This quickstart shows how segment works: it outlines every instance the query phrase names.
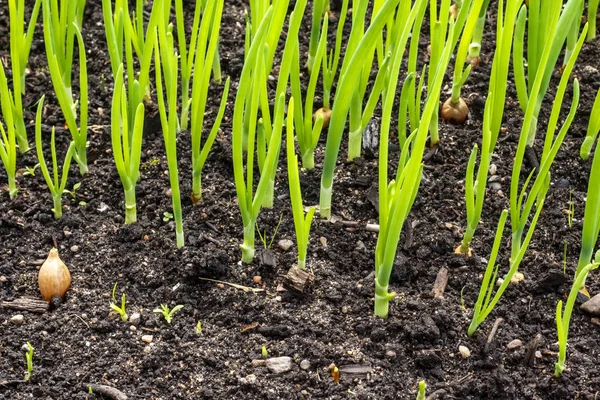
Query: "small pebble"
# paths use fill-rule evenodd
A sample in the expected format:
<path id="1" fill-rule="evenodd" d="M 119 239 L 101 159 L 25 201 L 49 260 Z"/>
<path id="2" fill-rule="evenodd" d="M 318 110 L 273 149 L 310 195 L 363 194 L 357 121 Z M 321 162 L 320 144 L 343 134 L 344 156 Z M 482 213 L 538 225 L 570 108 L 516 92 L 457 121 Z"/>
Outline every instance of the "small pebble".
<path id="1" fill-rule="evenodd" d="M 497 191 L 501 190 L 502 186 L 499 182 L 493 182 L 489 183 L 489 188 L 492 190 Z"/>
<path id="2" fill-rule="evenodd" d="M 167 198 L 171 198 L 172 196 L 172 189 L 169 188 L 169 189 L 165 191 L 165 195 Z"/>
<path id="3" fill-rule="evenodd" d="M 79 251 L 79 247 L 77 245 L 73 245 L 72 247 L 71 245 L 71 249 L 70 247 L 71 252 L 75 253 Z"/>
<path id="4" fill-rule="evenodd" d="M 129 329 L 130 331 L 135 332 L 137 331 L 137 328 L 133 325 L 131 325 Z"/>
<path id="5" fill-rule="evenodd" d="M 254 276 L 253 278 L 253 282 L 256 284 L 260 284 L 262 279 L 261 276 Z"/>
<path id="6" fill-rule="evenodd" d="M 489 174 L 491 175 L 495 175 L 497 171 L 497 167 L 496 165 L 492 163 L 489 168 Z"/>
<path id="7" fill-rule="evenodd" d="M 594 317 L 592 319 L 591 317 L 591 322 L 596 325 L 600 325 L 600 318 Z"/>
<path id="8" fill-rule="evenodd" d="M 134 325 L 140 322 L 141 317 L 140 313 L 133 313 L 129 318 L 129 322 Z"/>
<path id="9" fill-rule="evenodd" d="M 275 299 L 276 301 L 281 302 L 282 301 L 282 297 L 280 296 L 276 296 Z"/>
<path id="10" fill-rule="evenodd" d="M 307 359 L 303 359 L 300 363 L 300 368 L 303 370 L 308 370 L 310 367 L 310 363 Z"/>
<path id="11" fill-rule="evenodd" d="M 397 355 L 395 351 L 389 350 L 385 352 L 385 354 L 387 358 L 391 359 L 395 359 Z"/>
<path id="12" fill-rule="evenodd" d="M 292 357 L 287 356 L 280 357 L 270 358 L 266 360 L 266 365 L 270 372 L 275 374 L 279 374 L 287 372 L 292 369 Z"/>
<path id="13" fill-rule="evenodd" d="M 254 361 L 253 359 L 251 363 L 253 367 L 261 367 L 265 365 L 266 364 L 266 360 L 259 359 L 255 359 Z"/>
<path id="14" fill-rule="evenodd" d="M 63 232 L 66 238 L 67 236 L 67 238 L 70 237 L 72 234 L 73 233 L 65 228 L 63 231 Z"/>
<path id="15" fill-rule="evenodd" d="M 469 349 L 465 346 L 461 345 L 460 347 L 459 345 L 459 351 L 463 358 L 467 358 L 470 357 L 471 353 Z"/>
<path id="16" fill-rule="evenodd" d="M 144 342 L 148 344 L 150 344 L 152 342 L 153 338 L 153 336 L 151 335 L 143 335 L 141 339 Z"/>
<path id="17" fill-rule="evenodd" d="M 0 277 L 0 283 L 5 283 L 9 280 L 3 275 L 1 276 Z"/>
<path id="18" fill-rule="evenodd" d="M 515 339 L 508 343 L 507 348 L 508 349 L 510 350 L 515 349 L 522 346 L 523 344 L 523 342 L 519 339 Z"/>
<path id="19" fill-rule="evenodd" d="M 583 71 L 588 74 L 593 75 L 597 74 L 598 73 L 598 69 L 594 68 L 593 66 L 587 65 L 585 67 L 584 65 Z"/>
<path id="20" fill-rule="evenodd" d="M 278 245 L 281 250 L 286 251 L 290 249 L 293 245 L 293 241 L 292 241 L 288 239 L 283 239 L 279 241 L 278 240 Z"/>
<path id="21" fill-rule="evenodd" d="M 535 357 L 539 359 L 543 358 L 542 357 L 542 355 L 541 350 L 540 352 L 539 350 L 535 352 Z"/>
<path id="22" fill-rule="evenodd" d="M 23 344 L 21 348 L 21 350 L 25 352 L 29 352 L 29 348 L 28 344 Z"/>
<path id="23" fill-rule="evenodd" d="M 347 314 L 349 311 L 349 307 L 347 306 L 343 306 L 342 309 L 342 313 Z"/>
<path id="24" fill-rule="evenodd" d="M 326 249 L 327 247 L 327 239 L 324 237 L 320 237 L 319 239 L 322 246 L 322 247 Z"/>
<path id="25" fill-rule="evenodd" d="M 511 283 L 517 284 L 525 279 L 524 275 L 520 272 L 516 272 L 511 279 Z"/>
<path id="26" fill-rule="evenodd" d="M 10 318 L 10 322 L 14 324 L 19 325 L 23 324 L 24 320 L 24 316 L 20 314 L 16 315 L 14 315 L 14 316 Z"/>

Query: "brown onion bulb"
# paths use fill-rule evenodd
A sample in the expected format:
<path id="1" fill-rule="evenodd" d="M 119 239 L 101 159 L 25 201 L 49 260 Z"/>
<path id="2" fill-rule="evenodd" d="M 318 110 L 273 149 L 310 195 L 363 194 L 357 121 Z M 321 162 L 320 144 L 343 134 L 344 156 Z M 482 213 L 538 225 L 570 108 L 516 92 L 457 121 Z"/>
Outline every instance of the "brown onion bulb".
<path id="1" fill-rule="evenodd" d="M 323 117 L 323 129 L 327 128 L 329 126 L 330 118 L 331 118 L 332 110 L 331 109 L 319 108 L 313 115 L 313 122 L 316 121 L 317 116 L 320 115 Z"/>
<path id="2" fill-rule="evenodd" d="M 468 107 L 465 101 L 461 97 L 456 104 L 453 104 L 452 100 L 450 97 L 442 106 L 441 110 L 440 115 L 444 120 L 453 124 L 462 124 L 466 121 L 469 111 Z"/>
<path id="3" fill-rule="evenodd" d="M 60 258 L 56 248 L 52 248 L 46 260 L 40 268 L 38 276 L 38 282 L 42 298 L 46 301 L 51 301 L 54 296 L 64 297 L 71 284 L 71 278 L 70 273 L 67 267 Z"/>

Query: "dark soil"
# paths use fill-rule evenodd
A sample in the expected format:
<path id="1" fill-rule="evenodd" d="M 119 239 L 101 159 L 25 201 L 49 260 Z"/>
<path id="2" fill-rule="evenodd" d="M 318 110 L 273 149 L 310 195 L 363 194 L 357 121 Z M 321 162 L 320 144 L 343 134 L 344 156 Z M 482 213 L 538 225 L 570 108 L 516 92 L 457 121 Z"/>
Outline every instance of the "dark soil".
<path id="1" fill-rule="evenodd" d="M 373 269 L 376 234 L 364 230 L 365 223 L 377 223 L 377 213 L 369 198 L 377 178 L 377 159 L 371 154 L 353 163 L 339 162 L 335 183 L 332 221 L 315 220 L 311 233 L 308 262 L 316 280 L 303 296 L 280 290 L 284 274 L 295 261 L 295 246 L 286 252 L 273 245 L 278 266 L 240 264 L 241 223 L 233 180 L 230 139 L 232 107 L 243 58 L 245 4 L 228 0 L 221 29 L 222 72 L 234 81 L 221 133 L 211 152 L 203 175 L 204 201 L 195 207 L 189 199 L 191 172 L 188 134 L 183 131 L 178 142 L 186 247 L 176 251 L 173 223 L 163 221 L 163 212 L 172 210 L 166 161 L 159 124 L 149 124 L 144 140 L 141 181 L 137 187 L 139 224 L 124 226 L 123 191 L 112 159 L 109 129 L 112 81 L 99 0 L 87 4 L 83 33 L 88 52 L 90 89 L 90 172 L 82 179 L 72 165 L 68 188 L 81 181 L 74 198 L 65 194 L 63 219 L 55 221 L 50 210 L 52 202 L 41 173 L 19 177 L 20 194 L 12 202 L 3 190 L 0 199 L 0 299 L 38 298 L 37 271 L 56 239 L 61 256 L 72 273 L 72 287 L 65 302 L 44 315 L 25 313 L 22 326 L 7 321 L 18 311 L 0 308 L 0 399 L 93 399 L 101 396 L 88 393 L 87 383 L 111 385 L 134 399 L 256 399 L 328 398 L 391 399 L 415 398 L 417 381 L 426 379 L 430 393 L 449 399 L 595 399 L 600 390 L 599 327 L 577 309 L 573 312 L 566 372 L 558 381 L 553 376 L 556 352 L 555 306 L 570 287 L 578 255 L 590 161 L 582 162 L 578 156 L 596 90 L 600 85 L 598 40 L 585 44 L 572 75 L 580 79 L 582 96 L 577 116 L 552 169 L 552 185 L 531 244 L 521 268 L 526 280 L 509 288 L 499 304 L 473 339 L 465 335 L 501 210 L 508 207 L 509 182 L 522 116 L 512 84 L 509 88 L 503 131 L 493 159 L 502 191 L 488 191 L 482 219 L 473 243 L 474 257 L 468 260 L 453 254 L 465 223 L 463 183 L 469 151 L 478 142 L 494 44 L 495 21 L 486 26 L 482 65 L 474 70 L 463 92 L 472 110 L 465 126 L 440 125 L 442 146 L 427 159 L 422 185 L 411 214 L 411 241 L 403 233 L 391 286 L 396 292 L 387 321 L 373 317 Z M 47 72 L 40 18 L 31 56 L 26 99 L 30 138 L 37 99 L 46 93 L 45 134 L 56 124 L 60 155 L 69 141 Z M 282 214 L 282 222 L 275 240 L 295 238 L 283 157 L 276 185 L 275 209 L 261 211 L 259 226 L 271 236 Z M 318 150 L 316 171 L 300 173 L 306 205 L 317 205 L 324 140 Z M 270 357 L 291 356 L 294 362 L 292 371 L 278 376 L 250 362 L 262 358 L 261 347 L 266 346 Z M 117 283 L 117 294 L 126 293 L 128 314 L 142 314 L 136 326 L 123 322 L 109 310 L 111 289 Z M 444 299 L 433 299 L 431 288 L 441 267 L 451 270 Z M 33 375 L 29 383 L 18 382 L 26 369 L 22 345 L 29 341 L 35 349 Z M 562 276 L 563 242 L 568 242 L 566 283 L 555 286 L 538 284 L 551 273 Z M 0 9 L 0 56 L 8 58 L 8 11 Z M 185 306 L 169 324 L 151 310 L 162 304 Z M 212 85 L 207 123 L 214 121 L 222 86 Z M 528 343 L 540 333 L 539 354 L 530 365 L 524 363 Z M 201 279 L 210 278 L 265 290 L 256 294 Z M 569 227 L 565 213 L 571 187 L 575 208 L 574 224 Z M 486 347 L 486 340 L 496 318 L 503 318 L 493 344 Z M 34 151 L 19 158 L 19 168 L 36 165 Z M 330 377 L 328 367 L 333 362 L 343 371 L 338 385 Z M 587 282 L 591 295 L 600 292 L 600 280 L 593 274 Z M 550 112 L 552 89 L 543 108 L 540 128 Z M 344 372 L 352 364 L 362 365 L 363 375 Z M 501 267 L 506 270 L 509 247 L 505 239 Z M 525 344 L 511 351 L 505 346 L 516 338 Z M 464 359 L 457 350 L 460 345 L 470 348 L 471 356 Z M 153 335 L 150 346 L 141 341 L 141 335 Z M 300 361 L 308 359 L 309 369 L 300 369 Z M 202 325 L 202 334 L 194 333 L 198 320 Z M 309 32 L 308 17 L 302 32 Z"/>

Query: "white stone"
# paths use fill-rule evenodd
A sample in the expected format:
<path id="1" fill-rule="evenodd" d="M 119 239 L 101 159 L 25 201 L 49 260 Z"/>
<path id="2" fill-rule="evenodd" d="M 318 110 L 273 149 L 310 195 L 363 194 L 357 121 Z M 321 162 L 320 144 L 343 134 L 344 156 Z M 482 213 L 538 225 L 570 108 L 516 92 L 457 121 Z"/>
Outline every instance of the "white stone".
<path id="1" fill-rule="evenodd" d="M 153 336 L 151 335 L 143 335 L 141 339 L 144 342 L 148 344 L 150 344 L 152 342 L 153 338 Z"/>
<path id="2" fill-rule="evenodd" d="M 280 357 L 270 358 L 266 360 L 266 366 L 271 372 L 275 374 L 279 374 L 287 372 L 292 369 L 292 357 L 287 356 Z"/>
<path id="3" fill-rule="evenodd" d="M 19 325 L 23 324 L 24 320 L 24 316 L 20 314 L 17 314 L 10 318 L 10 322 L 14 324 Z"/>
<path id="4" fill-rule="evenodd" d="M 459 345 L 459 351 L 463 358 L 467 358 L 470 357 L 471 353 L 469 349 L 465 346 L 461 345 L 460 347 Z"/>

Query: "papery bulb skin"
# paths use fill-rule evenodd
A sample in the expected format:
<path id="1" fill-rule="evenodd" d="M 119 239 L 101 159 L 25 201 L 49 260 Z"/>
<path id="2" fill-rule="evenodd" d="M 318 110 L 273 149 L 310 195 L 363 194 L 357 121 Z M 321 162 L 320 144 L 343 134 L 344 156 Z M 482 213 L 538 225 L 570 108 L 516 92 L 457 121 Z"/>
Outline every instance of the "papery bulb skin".
<path id="1" fill-rule="evenodd" d="M 330 118 L 331 118 L 332 110 L 331 109 L 319 108 L 313 115 L 313 121 L 316 121 L 318 115 L 321 115 L 323 118 L 323 129 L 327 128 L 329 126 Z"/>
<path id="2" fill-rule="evenodd" d="M 469 113 L 468 107 L 465 101 L 461 97 L 457 103 L 453 104 L 451 97 L 442 105 L 440 116 L 446 121 L 458 125 L 463 124 L 466 120 Z"/>
<path id="3" fill-rule="evenodd" d="M 70 273 L 67 267 L 60 258 L 56 248 L 52 248 L 46 260 L 40 268 L 38 276 L 38 282 L 42 298 L 46 301 L 52 301 L 54 296 L 64 297 L 71 284 L 71 278 Z"/>

